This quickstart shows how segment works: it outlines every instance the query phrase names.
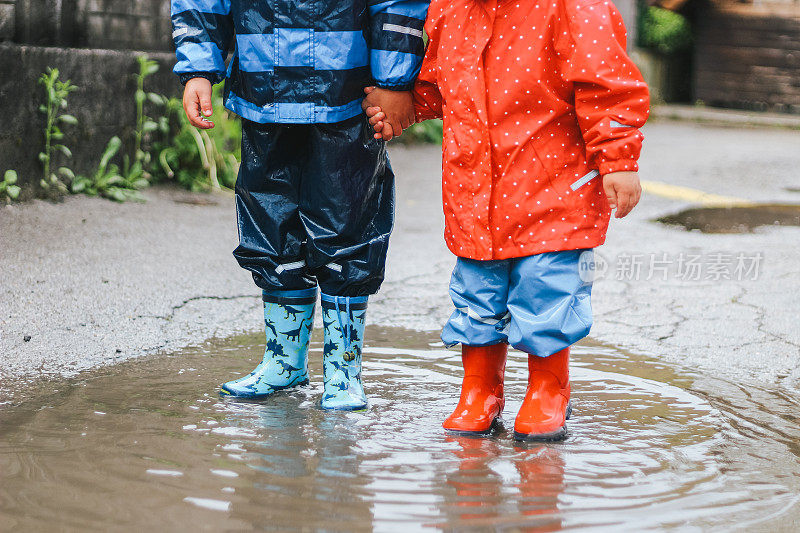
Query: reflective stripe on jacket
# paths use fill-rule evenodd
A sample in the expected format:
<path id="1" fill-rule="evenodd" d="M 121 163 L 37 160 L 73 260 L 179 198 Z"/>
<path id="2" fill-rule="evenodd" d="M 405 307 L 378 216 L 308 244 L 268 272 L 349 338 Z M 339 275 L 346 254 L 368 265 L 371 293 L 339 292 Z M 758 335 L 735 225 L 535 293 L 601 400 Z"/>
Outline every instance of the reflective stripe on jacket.
<path id="1" fill-rule="evenodd" d="M 608 0 L 432 0 L 425 28 L 430 40 L 414 92 L 417 120 L 444 116 L 443 169 L 443 197 L 446 222 L 445 241 L 457 256 L 475 259 L 504 259 L 554 251 L 597 247 L 604 242 L 611 212 L 602 185 L 602 174 L 636 169 L 643 139 L 640 131 L 650 112 L 647 86 L 626 52 L 626 32 L 620 14 Z"/>
<path id="2" fill-rule="evenodd" d="M 361 113 L 360 103 L 364 87 L 371 84 L 398 90 L 410 89 L 419 70 L 424 50 L 422 28 L 429 2 L 425 0 L 294 0 L 171 0 L 173 34 L 178 62 L 174 68 L 175 74 L 209 73 L 216 83 L 226 77 L 225 59 L 230 46 L 235 43 L 235 51 L 227 70 L 225 106 L 244 118 L 257 122 L 301 123 L 338 122 Z"/>

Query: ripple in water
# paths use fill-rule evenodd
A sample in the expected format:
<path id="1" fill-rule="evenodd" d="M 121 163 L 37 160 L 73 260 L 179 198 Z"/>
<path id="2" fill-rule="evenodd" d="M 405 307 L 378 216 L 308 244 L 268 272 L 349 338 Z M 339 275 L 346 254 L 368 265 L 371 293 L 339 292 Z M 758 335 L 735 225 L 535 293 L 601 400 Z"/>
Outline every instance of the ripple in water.
<path id="1" fill-rule="evenodd" d="M 258 335 L 217 342 L 173 355 L 152 357 L 85 374 L 79 379 L 43 384 L 24 401 L 0 406 L 0 519 L 6 527 L 44 529 L 57 523 L 62 529 L 155 528 L 344 530 L 505 529 L 524 531 L 690 529 L 775 529 L 798 520 L 798 406 L 792 395 L 729 383 L 621 352 L 613 347 L 585 344 L 574 349 L 572 372 L 575 409 L 566 443 L 547 445 L 515 444 L 506 430 L 487 440 L 447 436 L 439 426 L 456 402 L 461 373 L 459 352 L 441 348 L 433 336 L 396 329 L 371 328 L 364 373 L 372 404 L 365 413 L 334 413 L 319 411 L 321 342 L 314 343 L 312 357 L 313 385 L 259 404 L 222 402 L 214 394 L 217 384 L 253 367 L 262 352 Z M 525 357 L 517 352 L 510 357 L 507 374 L 506 426 L 510 429 L 525 388 Z"/>

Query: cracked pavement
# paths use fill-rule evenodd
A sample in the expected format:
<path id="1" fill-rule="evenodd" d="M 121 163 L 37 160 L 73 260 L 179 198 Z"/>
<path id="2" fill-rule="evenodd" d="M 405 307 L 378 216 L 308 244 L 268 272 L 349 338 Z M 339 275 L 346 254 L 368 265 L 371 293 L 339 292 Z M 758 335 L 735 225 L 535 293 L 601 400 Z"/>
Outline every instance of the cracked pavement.
<path id="1" fill-rule="evenodd" d="M 74 196 L 57 205 L 40 201 L 0 208 L 0 390 L 7 389 L 12 377 L 71 373 L 158 351 L 172 351 L 207 339 L 261 329 L 260 297 L 247 272 L 239 269 L 230 253 L 237 240 L 231 194 L 204 195 L 161 187 L 147 191 L 147 203 L 119 203 Z M 627 219 L 613 221 L 607 244 L 596 251 L 609 268 L 594 285 L 595 323 L 590 337 L 628 350 L 728 377 L 780 383 L 794 388 L 800 379 L 800 306 L 795 292 L 800 285 L 800 227 L 763 227 L 750 234 L 702 234 L 656 223 L 651 220 L 693 205 L 649 194 Z M 641 178 L 759 202 L 800 202 L 800 132 L 795 130 L 722 127 L 682 122 L 653 122 L 646 126 Z M 431 330 L 438 329 L 452 310 L 446 290 L 454 258 L 443 245 L 440 197 L 440 150 L 436 146 L 392 147 L 390 156 L 398 179 L 397 225 L 391 242 L 385 287 L 371 302 L 368 323 Z M 714 279 L 713 265 L 717 252 L 727 257 L 762 255 L 757 275 L 742 279 Z M 678 270 L 680 257 L 699 256 L 703 273 L 700 279 L 685 279 Z M 650 270 L 648 261 L 665 259 L 666 269 Z M 627 267 L 640 260 L 641 275 L 635 276 Z"/>

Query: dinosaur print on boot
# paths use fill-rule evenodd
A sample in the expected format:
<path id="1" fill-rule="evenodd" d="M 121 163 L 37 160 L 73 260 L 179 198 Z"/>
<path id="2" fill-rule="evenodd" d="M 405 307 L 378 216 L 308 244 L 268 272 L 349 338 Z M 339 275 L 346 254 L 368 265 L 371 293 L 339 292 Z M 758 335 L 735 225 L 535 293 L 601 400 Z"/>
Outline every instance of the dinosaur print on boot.
<path id="1" fill-rule="evenodd" d="M 323 373 L 324 391 L 320 407 L 329 410 L 360 410 L 367 408 L 367 400 L 361 380 L 362 349 L 364 332 L 364 316 L 366 312 L 367 297 L 338 297 L 322 294 L 323 321 L 325 337 L 323 359 Z"/>
<path id="2" fill-rule="evenodd" d="M 284 310 L 286 314 L 285 318 L 289 321 L 290 317 L 295 320 L 296 320 L 297 316 L 301 314 L 304 311 L 301 309 L 297 309 L 293 307 L 286 305 L 288 306 L 283 306 L 283 310 Z"/>
<path id="3" fill-rule="evenodd" d="M 267 351 L 272 353 L 272 355 L 280 357 L 285 357 L 286 355 L 283 349 L 283 345 L 278 342 L 277 339 L 271 339 L 267 341 L 266 348 Z"/>
<path id="4" fill-rule="evenodd" d="M 277 373 L 278 377 L 282 375 L 289 376 L 294 372 L 298 372 L 302 370 L 302 369 L 292 366 L 279 359 L 274 362 L 282 369 Z"/>
<path id="5" fill-rule="evenodd" d="M 254 399 L 262 399 L 276 392 L 308 383 L 308 346 L 310 337 L 316 299 L 316 289 L 290 292 L 282 291 L 279 297 L 266 292 L 263 297 L 264 303 L 264 317 L 266 341 L 266 349 L 262 360 L 256 368 L 246 376 L 226 383 L 221 387 L 220 395 L 227 398 Z"/>
<path id="6" fill-rule="evenodd" d="M 305 326 L 302 321 L 298 328 L 283 332 L 280 333 L 288 338 L 286 339 L 293 342 L 298 341 L 300 337 Z"/>
<path id="7" fill-rule="evenodd" d="M 328 353 L 337 350 L 339 345 L 334 342 L 331 340 L 325 342 L 324 347 L 324 353 Z"/>

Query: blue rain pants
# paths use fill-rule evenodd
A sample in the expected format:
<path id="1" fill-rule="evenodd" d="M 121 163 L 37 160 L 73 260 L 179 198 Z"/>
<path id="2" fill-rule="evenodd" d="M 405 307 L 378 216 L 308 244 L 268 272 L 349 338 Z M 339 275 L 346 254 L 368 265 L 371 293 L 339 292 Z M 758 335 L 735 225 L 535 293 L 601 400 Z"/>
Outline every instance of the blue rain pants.
<path id="1" fill-rule="evenodd" d="M 319 285 L 325 294 L 340 296 L 365 296 L 377 292 L 384 278 L 385 261 L 394 215 L 394 177 L 388 161 L 384 142 L 373 138 L 374 132 L 362 113 L 350 119 L 333 124 L 262 124 L 243 119 L 242 161 L 235 189 L 240 244 L 233 252 L 241 267 L 251 271 L 256 285 L 265 291 L 310 289 Z"/>
<path id="2" fill-rule="evenodd" d="M 486 346 L 504 342 L 522 351 L 542 357 L 547 357 L 573 344 L 588 334 L 592 323 L 591 302 L 591 282 L 582 281 L 579 271 L 579 262 L 591 260 L 592 250 L 569 250 L 509 259 L 484 261 L 459 258 L 452 275 L 449 293 L 456 308 L 442 331 L 442 340 L 448 347 L 459 343 L 475 346 Z"/>

